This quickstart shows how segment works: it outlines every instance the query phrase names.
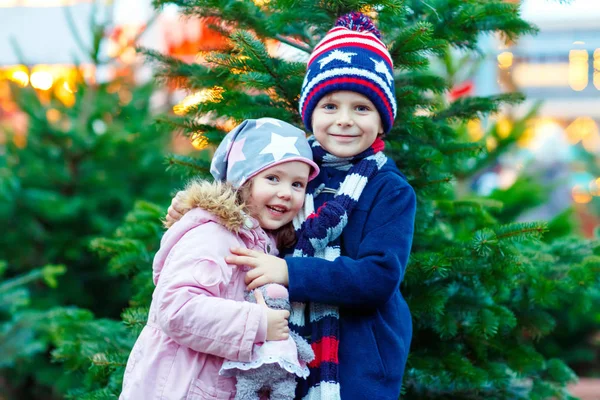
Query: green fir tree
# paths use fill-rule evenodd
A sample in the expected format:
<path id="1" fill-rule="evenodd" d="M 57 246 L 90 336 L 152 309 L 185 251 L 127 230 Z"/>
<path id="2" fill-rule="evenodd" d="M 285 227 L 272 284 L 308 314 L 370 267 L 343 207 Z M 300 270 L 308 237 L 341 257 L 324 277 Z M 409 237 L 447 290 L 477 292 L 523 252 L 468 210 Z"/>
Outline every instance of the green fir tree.
<path id="1" fill-rule="evenodd" d="M 597 259 L 591 278 L 594 283 L 584 292 L 575 292 L 574 307 L 560 310 L 556 316 L 556 328 L 551 335 L 542 341 L 541 346 L 544 354 L 563 359 L 578 375 L 587 377 L 592 376 L 596 377 L 600 375 L 600 265 Z M 591 196 L 591 201 L 586 204 L 578 204 L 577 208 L 584 210 L 584 217 L 575 217 L 571 208 L 555 218 L 555 221 L 564 227 L 565 223 L 574 222 L 583 225 L 582 218 L 591 218 L 586 223 L 597 221 L 600 211 L 600 200 L 597 196 L 597 186 L 594 179 L 583 192 Z M 598 155 L 587 150 L 579 143 L 573 146 L 574 156 L 572 171 L 586 171 L 592 177 L 600 176 Z M 598 245 L 599 232 L 596 227 L 592 238 L 581 240 L 571 239 L 562 250 L 565 258 L 576 258 L 582 254 L 599 254 Z M 592 252 L 595 245 L 596 251 Z"/>
<path id="2" fill-rule="evenodd" d="M 28 308 L 31 303 L 31 288 L 43 282 L 50 288 L 57 288 L 57 278 L 65 272 L 65 267 L 61 265 L 47 265 L 41 268 L 33 269 L 27 273 L 7 278 L 5 274 L 8 266 L 7 262 L 0 262 L 0 355 L 0 369 L 21 369 L 21 360 L 37 357 L 47 349 L 47 343 L 44 339 L 43 322 L 52 316 L 48 310 L 39 310 Z M 0 379 L 0 397 L 9 399 L 21 397 L 16 387 L 7 380 Z M 31 393 L 41 394 L 34 389 Z"/>
<path id="3" fill-rule="evenodd" d="M 157 89 L 154 82 L 136 83 L 133 75 L 135 67 L 120 65 L 116 59 L 103 59 L 99 51 L 105 43 L 110 21 L 96 23 L 91 27 L 93 34 L 92 48 L 85 50 L 97 70 L 108 66 L 129 69 L 132 75 L 114 77 L 104 83 L 78 75 L 76 82 L 56 81 L 55 86 L 68 87 L 73 96 L 66 100 L 55 90 L 37 91 L 30 86 L 12 85 L 14 100 L 27 117 L 26 142 L 18 140 L 17 132 L 7 131 L 6 142 L 0 145 L 0 225 L 4 228 L 0 243 L 0 259 L 8 262 L 4 277 L 8 283 L 41 275 L 47 276 L 53 265 L 64 265 L 67 271 L 55 280 L 56 289 L 33 283 L 29 289 L 12 290 L 6 301 L 13 298 L 7 325 L 0 325 L 13 338 L 1 344 L 14 350 L 1 348 L 0 379 L 0 397 L 4 398 L 4 388 L 8 398 L 28 399 L 52 395 L 47 387 L 54 387 L 56 393 L 77 384 L 61 369 L 65 366 L 51 362 L 49 354 L 53 342 L 61 338 L 52 333 L 64 314 L 75 320 L 89 321 L 96 315 L 117 319 L 131 296 L 131 282 L 111 273 L 89 247 L 95 236 L 111 234 L 139 198 L 166 203 L 173 193 L 175 178 L 165 170 L 165 155 L 171 151 L 171 132 L 167 126 L 155 125 L 150 99 Z M 119 332 L 119 324 L 113 322 L 110 333 Z M 68 306 L 82 307 L 91 311 L 62 308 Z M 26 299 L 28 304 L 16 308 Z"/>

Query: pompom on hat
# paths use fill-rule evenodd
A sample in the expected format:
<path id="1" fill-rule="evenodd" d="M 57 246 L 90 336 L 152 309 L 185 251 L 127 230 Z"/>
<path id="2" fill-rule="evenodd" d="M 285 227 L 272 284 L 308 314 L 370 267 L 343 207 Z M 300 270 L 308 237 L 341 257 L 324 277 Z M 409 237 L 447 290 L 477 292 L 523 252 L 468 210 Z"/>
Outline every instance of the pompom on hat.
<path id="1" fill-rule="evenodd" d="M 325 96 L 336 91 L 350 91 L 359 93 L 369 98 L 378 110 L 385 133 L 389 132 L 393 125 L 397 110 L 393 71 L 393 62 L 378 30 L 367 16 L 356 11 L 340 17 L 337 21 L 335 27 L 330 30 L 314 49 L 308 61 L 307 70 L 301 91 L 299 111 L 306 128 L 312 132 L 311 120 L 313 112 L 318 102 Z"/>
<path id="2" fill-rule="evenodd" d="M 237 127 L 226 135 L 218 147 L 212 159 L 210 172 L 216 180 L 229 182 L 237 189 L 254 176 L 266 169 L 285 162 L 298 161 L 308 164 L 311 168 L 309 177 L 309 181 L 315 178 L 319 172 L 319 167 L 314 163 L 311 149 L 306 138 L 305 132 L 292 125 L 280 120 L 271 118 L 245 120 Z"/>

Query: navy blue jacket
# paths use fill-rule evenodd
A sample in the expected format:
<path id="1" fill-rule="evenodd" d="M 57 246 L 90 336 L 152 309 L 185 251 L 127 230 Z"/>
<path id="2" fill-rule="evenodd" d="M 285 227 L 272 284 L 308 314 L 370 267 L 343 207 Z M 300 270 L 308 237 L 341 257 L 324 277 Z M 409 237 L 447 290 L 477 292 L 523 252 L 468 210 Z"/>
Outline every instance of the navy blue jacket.
<path id="1" fill-rule="evenodd" d="M 390 158 L 387 163 L 365 188 L 341 236 L 341 256 L 332 262 L 317 258 L 287 257 L 290 300 L 303 302 L 312 301 L 340 306 L 339 372 L 342 400 L 390 400 L 399 398 L 403 375 L 412 336 L 412 322 L 408 307 L 399 289 L 406 267 L 412 243 L 416 202 L 415 192 Z M 326 187 L 337 188 L 345 176 L 345 172 L 322 167 L 321 173 L 326 175 Z M 315 198 L 315 209 L 332 198 L 332 194 L 324 193 Z"/>

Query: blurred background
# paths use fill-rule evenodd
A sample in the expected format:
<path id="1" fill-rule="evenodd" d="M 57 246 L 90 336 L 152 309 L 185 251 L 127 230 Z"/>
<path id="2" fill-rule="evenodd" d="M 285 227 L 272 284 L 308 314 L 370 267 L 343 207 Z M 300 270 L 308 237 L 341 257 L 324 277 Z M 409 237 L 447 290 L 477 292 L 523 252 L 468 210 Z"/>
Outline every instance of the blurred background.
<path id="1" fill-rule="evenodd" d="M 578 0 L 566 3 L 540 0 L 527 0 L 522 2 L 522 15 L 524 19 L 533 22 L 540 30 L 539 34 L 523 38 L 510 46 L 489 37 L 482 50 L 487 56 L 473 79 L 467 79 L 464 85 L 478 95 L 487 95 L 499 92 L 521 91 L 528 99 L 521 105 L 497 116 L 500 137 L 509 134 L 516 120 L 535 110 L 527 122 L 526 130 L 518 141 L 515 149 L 499 160 L 495 169 L 481 177 L 478 190 L 485 192 L 496 187 L 506 188 L 512 186 L 517 177 L 532 168 L 544 174 L 543 182 L 557 185 L 545 204 L 527 213 L 523 218 L 548 219 L 571 205 L 576 209 L 583 235 L 591 236 L 597 224 L 596 213 L 598 190 L 596 156 L 600 150 L 600 139 L 598 125 L 600 118 L 600 26 L 598 22 L 600 3 L 590 0 Z M 473 121 L 468 133 L 476 140 L 483 133 L 478 123 Z M 497 144 L 491 137 L 488 141 L 488 149 L 493 149 Z"/>
<path id="2" fill-rule="evenodd" d="M 61 331 L 38 322 L 53 320 L 47 311 L 23 313 L 12 319 L 18 309 L 52 310 L 54 306 L 72 304 L 90 310 L 99 318 L 118 319 L 133 294 L 130 283 L 118 278 L 120 259 L 108 266 L 90 251 L 90 244 L 96 251 L 104 245 L 93 239 L 113 233 L 133 206 L 156 218 L 164 211 L 137 202 L 142 199 L 165 206 L 182 180 L 172 172 L 173 159 L 193 154 L 209 144 L 203 135 L 184 137 L 170 125 L 160 123 L 160 115 L 182 116 L 189 108 L 219 96 L 218 88 L 190 93 L 177 89 L 175 85 L 154 82 L 152 65 L 135 50 L 139 46 L 187 61 L 202 62 L 203 53 L 228 46 L 226 37 L 215 28 L 220 21 L 209 18 L 183 18 L 176 5 L 154 10 L 151 0 L 0 0 L 0 227 L 0 274 L 14 280 L 0 289 L 0 398 L 46 398 L 43 387 L 69 388 L 74 386 L 59 368 L 53 368 L 44 351 Z M 485 143 L 489 157 L 472 159 L 466 168 L 478 172 L 456 177 L 457 194 L 483 196 L 504 202 L 499 221 L 552 221 L 558 230 L 586 238 L 596 238 L 600 217 L 600 6 L 599 0 L 522 0 L 522 17 L 539 28 L 539 33 L 513 42 L 497 35 L 482 36 L 478 54 L 455 52 L 445 59 L 432 59 L 432 69 L 453 84 L 446 101 L 522 91 L 528 99 L 517 106 L 505 106 L 501 111 L 457 126 L 468 141 Z M 584 319 L 580 318 L 548 342 L 545 353 L 563 358 L 581 377 L 600 375 L 598 313 L 591 313 Z M 270 54 L 301 61 L 307 56 L 282 42 L 266 43 Z M 586 380 L 572 391 L 599 399 L 600 386 L 588 389 Z M 93 317 L 63 313 L 61 323 L 70 318 L 80 320 Z M 29 290 L 15 290 L 15 276 L 19 285 L 32 283 Z M 234 126 L 230 120 L 222 120 L 220 128 L 227 130 Z M 20 362 L 28 353 L 35 362 Z M 62 290 L 52 291 L 59 279 Z M 60 352 L 51 355 L 60 360 Z"/>

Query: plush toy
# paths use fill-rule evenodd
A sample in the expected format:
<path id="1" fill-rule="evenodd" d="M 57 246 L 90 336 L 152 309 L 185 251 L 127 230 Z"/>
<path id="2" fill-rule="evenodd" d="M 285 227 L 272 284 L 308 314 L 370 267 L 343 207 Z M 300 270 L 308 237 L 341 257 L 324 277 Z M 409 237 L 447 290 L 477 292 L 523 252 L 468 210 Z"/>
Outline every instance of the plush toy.
<path id="1" fill-rule="evenodd" d="M 279 341 L 267 341 L 263 343 L 254 345 L 252 361 L 247 362 L 225 361 L 221 370 L 221 374 L 229 376 L 235 376 L 237 380 L 235 400 L 258 400 L 266 393 L 270 393 L 270 400 L 293 400 L 295 396 L 296 376 L 306 378 L 309 372 L 306 364 L 314 359 L 314 352 L 306 340 L 291 331 L 288 339 Z M 288 291 L 284 286 L 277 284 L 268 284 L 255 289 L 261 291 L 268 307 L 281 310 L 291 310 Z M 254 290 L 246 293 L 246 300 L 256 304 Z"/>

